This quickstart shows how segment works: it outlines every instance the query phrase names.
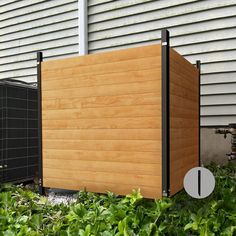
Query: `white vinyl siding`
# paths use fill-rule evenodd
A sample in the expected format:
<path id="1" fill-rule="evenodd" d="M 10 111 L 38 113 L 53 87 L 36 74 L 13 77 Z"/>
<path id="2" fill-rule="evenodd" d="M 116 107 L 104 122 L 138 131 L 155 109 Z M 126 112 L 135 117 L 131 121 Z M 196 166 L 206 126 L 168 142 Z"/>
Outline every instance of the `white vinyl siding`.
<path id="1" fill-rule="evenodd" d="M 36 51 L 42 51 L 44 60 L 78 54 L 79 47 L 78 30 L 78 0 L 54 0 L 50 1 L 46 0 L 23 0 L 19 1 L 7 0 L 1 0 L 0 5 L 0 79 L 6 79 L 10 78 L 15 79 L 20 79 L 24 81 L 31 82 L 36 81 Z"/>
<path id="2" fill-rule="evenodd" d="M 88 29 L 89 53 L 94 53 L 141 45 L 156 43 L 160 42 L 160 34 L 162 28 L 166 28 L 170 31 L 171 39 L 171 46 L 187 59 L 193 63 L 197 60 L 201 60 L 201 70 L 202 74 L 201 79 L 201 126 L 215 126 L 226 125 L 233 122 L 236 123 L 236 34 L 236 0 L 227 0 L 223 1 L 211 0 L 160 0 L 156 1 L 148 0 L 122 0 L 118 1 L 98 0 L 88 0 Z"/>

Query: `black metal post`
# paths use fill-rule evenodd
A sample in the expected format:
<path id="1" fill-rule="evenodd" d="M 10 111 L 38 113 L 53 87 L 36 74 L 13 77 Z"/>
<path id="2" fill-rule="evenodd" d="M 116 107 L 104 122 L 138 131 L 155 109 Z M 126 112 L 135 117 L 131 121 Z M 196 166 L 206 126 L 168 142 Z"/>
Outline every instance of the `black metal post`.
<path id="1" fill-rule="evenodd" d="M 37 52 L 37 77 L 38 95 L 38 153 L 39 157 L 38 168 L 38 181 L 39 181 L 38 185 L 39 189 L 39 192 L 42 196 L 45 192 L 45 190 L 43 186 L 43 179 L 42 160 L 42 113 L 41 94 L 41 63 L 43 59 L 43 55 L 42 52 Z"/>
<path id="2" fill-rule="evenodd" d="M 201 170 L 198 170 L 198 195 L 201 196 Z"/>
<path id="3" fill-rule="evenodd" d="M 169 96 L 169 31 L 163 28 L 162 33 L 162 37 L 161 41 L 162 49 L 162 193 L 164 197 L 165 197 L 169 196 L 170 192 L 170 160 L 169 162 L 170 156 L 170 119 L 169 114 L 170 116 L 169 101 L 170 101 Z"/>
<path id="4" fill-rule="evenodd" d="M 199 83 L 199 112 L 198 110 L 199 114 L 199 166 L 201 166 L 201 147 L 200 140 L 201 142 L 200 137 L 201 135 L 200 134 L 201 130 L 200 125 L 200 95 L 201 97 L 200 89 L 201 81 L 200 83 L 201 68 L 201 64 L 200 60 L 197 60 L 196 62 L 196 66 L 199 71 L 199 77 L 198 75 Z"/>

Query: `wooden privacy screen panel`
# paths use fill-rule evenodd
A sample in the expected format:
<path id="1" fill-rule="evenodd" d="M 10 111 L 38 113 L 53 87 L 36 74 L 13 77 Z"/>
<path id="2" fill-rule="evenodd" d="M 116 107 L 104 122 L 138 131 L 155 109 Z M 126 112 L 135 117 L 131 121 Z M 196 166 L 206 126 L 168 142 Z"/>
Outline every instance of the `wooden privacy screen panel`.
<path id="1" fill-rule="evenodd" d="M 44 187 L 79 190 L 84 189 L 95 192 L 103 192 L 110 191 L 122 195 L 130 193 L 134 189 L 140 189 L 144 197 L 151 198 L 159 198 L 163 196 L 172 196 L 183 188 L 183 177 L 189 169 L 199 165 L 199 70 L 192 65 L 167 45 L 164 38 L 168 39 L 168 34 L 164 34 L 162 45 L 154 45 L 79 57 L 41 62 L 42 118 L 42 132 L 43 168 L 41 173 Z"/>
<path id="2" fill-rule="evenodd" d="M 192 65 L 174 50 L 170 48 L 170 67 L 169 71 L 170 75 L 170 126 L 170 195 L 173 195 L 183 188 L 183 179 L 188 170 L 199 165 L 199 72 L 197 68 Z"/>
<path id="3" fill-rule="evenodd" d="M 161 137 L 162 133 L 161 90 L 161 45 L 154 45 L 111 52 L 72 58 L 42 62 L 41 66 L 42 100 L 43 174 L 43 186 L 48 187 L 77 190 L 85 188 L 89 191 L 100 192 L 112 191 L 118 194 L 128 194 L 134 189 L 140 188 L 142 194 L 149 198 L 158 198 L 162 196 L 162 146 Z"/>

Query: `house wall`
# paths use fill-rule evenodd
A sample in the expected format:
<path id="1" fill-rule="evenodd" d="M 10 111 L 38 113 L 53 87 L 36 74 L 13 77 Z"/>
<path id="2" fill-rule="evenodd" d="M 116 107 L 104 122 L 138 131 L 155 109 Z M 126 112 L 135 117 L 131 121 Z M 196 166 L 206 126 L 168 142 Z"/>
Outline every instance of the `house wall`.
<path id="1" fill-rule="evenodd" d="M 200 142 L 201 150 L 201 158 L 203 163 L 206 164 L 213 162 L 221 164 L 226 164 L 228 161 L 226 154 L 227 153 L 231 152 L 231 138 L 229 134 L 225 140 L 224 135 L 220 134 L 215 134 L 215 129 L 213 128 L 201 128 L 201 144 Z"/>
<path id="2" fill-rule="evenodd" d="M 20 1 L 10 0 L 1 0 L 0 5 L 0 79 L 12 78 L 30 82 L 36 81 L 36 51 L 42 51 L 43 53 L 44 59 L 63 57 L 70 55 L 78 54 L 79 47 L 78 32 L 78 0 L 55 0 L 51 1 L 41 0 L 24 0 Z"/>

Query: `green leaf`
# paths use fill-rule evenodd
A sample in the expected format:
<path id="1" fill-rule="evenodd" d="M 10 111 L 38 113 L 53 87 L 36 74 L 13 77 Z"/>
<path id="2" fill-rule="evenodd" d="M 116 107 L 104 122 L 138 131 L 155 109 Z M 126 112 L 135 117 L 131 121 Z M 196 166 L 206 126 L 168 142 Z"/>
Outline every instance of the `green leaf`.
<path id="1" fill-rule="evenodd" d="M 122 222 L 123 221 L 119 221 L 118 226 L 119 233 L 122 234 L 124 233 L 124 228 Z"/>
<path id="2" fill-rule="evenodd" d="M 186 231 L 192 228 L 192 223 L 189 223 L 185 225 L 184 230 L 185 231 Z"/>
<path id="3" fill-rule="evenodd" d="M 18 219 L 18 222 L 21 223 L 26 223 L 29 217 L 25 215 L 22 216 L 21 215 Z"/>
<path id="4" fill-rule="evenodd" d="M 114 234 L 112 234 L 112 233 L 108 231 L 104 231 L 104 233 L 103 231 L 101 235 L 104 236 L 114 236 Z"/>
<path id="5" fill-rule="evenodd" d="M 43 216 L 38 214 L 34 214 L 31 219 L 30 221 L 32 226 L 33 226 L 34 229 L 39 229 L 42 224 L 43 218 Z"/>
<path id="6" fill-rule="evenodd" d="M 132 205 L 137 205 L 143 198 L 143 197 L 140 192 L 140 189 L 136 190 L 134 190 L 133 189 L 132 194 L 126 195 L 125 199 L 122 201 L 125 202 L 130 203 Z"/>
<path id="7" fill-rule="evenodd" d="M 6 236 L 16 236 L 16 235 L 13 231 L 9 230 L 5 231 L 3 235 Z"/>
<path id="8" fill-rule="evenodd" d="M 89 236 L 91 232 L 91 227 L 92 226 L 88 225 L 85 227 L 85 231 L 84 236 Z"/>

